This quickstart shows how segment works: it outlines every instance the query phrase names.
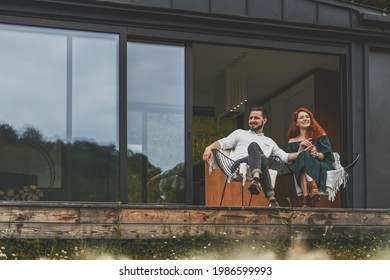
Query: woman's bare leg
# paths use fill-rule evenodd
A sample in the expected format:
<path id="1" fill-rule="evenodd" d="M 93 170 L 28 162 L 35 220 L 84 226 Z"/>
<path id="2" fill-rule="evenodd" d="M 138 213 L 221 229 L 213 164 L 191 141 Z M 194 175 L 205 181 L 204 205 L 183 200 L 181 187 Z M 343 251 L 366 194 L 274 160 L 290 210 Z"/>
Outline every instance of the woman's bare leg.
<path id="1" fill-rule="evenodd" d="M 306 173 L 302 171 L 301 173 L 300 180 L 300 185 L 304 196 L 307 196 L 308 195 L 307 180 L 307 176 L 306 178 L 307 174 Z"/>
<path id="2" fill-rule="evenodd" d="M 303 194 L 303 198 L 302 207 L 310 207 L 311 205 L 311 201 L 310 197 L 308 193 L 308 178 L 312 179 L 306 173 L 302 171 L 301 174 L 300 179 L 300 183 Z"/>

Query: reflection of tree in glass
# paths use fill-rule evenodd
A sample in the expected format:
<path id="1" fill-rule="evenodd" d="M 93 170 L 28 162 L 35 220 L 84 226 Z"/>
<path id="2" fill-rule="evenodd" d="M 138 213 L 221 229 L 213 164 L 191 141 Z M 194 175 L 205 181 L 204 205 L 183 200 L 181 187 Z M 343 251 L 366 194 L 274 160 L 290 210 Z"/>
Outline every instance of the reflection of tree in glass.
<path id="1" fill-rule="evenodd" d="M 108 145 L 104 146 L 89 141 L 79 140 L 72 143 L 63 144 L 63 150 L 65 155 L 63 168 L 68 186 L 72 189 L 72 200 L 101 201 L 116 201 L 119 184 L 118 175 L 118 152 L 113 145 Z"/>
<path id="2" fill-rule="evenodd" d="M 184 192 L 184 163 L 180 163 L 168 170 L 163 172 L 161 169 L 151 164 L 147 157 L 140 153 L 136 153 L 130 150 L 128 152 L 128 200 L 132 203 L 138 203 L 142 202 L 142 186 L 146 184 L 147 190 L 147 201 L 151 203 L 175 203 L 183 199 L 177 196 L 178 191 Z M 144 183 L 142 177 L 145 169 L 144 165 L 146 165 L 146 176 Z"/>
<path id="3" fill-rule="evenodd" d="M 129 150 L 127 155 L 128 169 L 128 198 L 129 202 L 134 203 L 138 203 L 142 202 L 142 198 L 143 172 L 144 168 L 143 165 L 146 164 L 147 174 L 146 173 L 147 178 L 153 177 L 161 172 L 161 169 L 157 168 L 150 164 L 146 156 L 140 153 L 136 153 L 130 150 Z"/>
<path id="4" fill-rule="evenodd" d="M 18 136 L 17 131 L 7 124 L 1 124 L 0 127 L 0 141 L 9 140 L 14 140 L 18 139 Z"/>
<path id="5" fill-rule="evenodd" d="M 30 140 L 33 141 L 40 142 L 44 142 L 44 135 L 38 130 L 32 127 L 26 127 L 22 133 L 20 137 L 20 139 Z"/>
<path id="6" fill-rule="evenodd" d="M 148 190 L 154 190 L 154 201 L 164 203 L 171 203 L 180 202 L 177 200 L 181 200 L 177 195 L 179 191 L 184 192 L 184 163 L 179 163 L 173 168 L 158 174 L 150 179 L 148 183 Z"/>
<path id="7" fill-rule="evenodd" d="M 118 152 L 114 145 L 102 145 L 86 140 L 80 140 L 66 143 L 60 140 L 52 141 L 46 140 L 44 136 L 38 129 L 31 127 L 26 127 L 20 134 L 8 124 L 0 124 L 0 156 L 4 159 L 0 163 L 0 172 L 12 173 L 20 176 L 35 176 L 38 180 L 39 187 L 45 193 L 50 193 L 50 195 L 45 195 L 43 199 L 52 200 L 73 200 L 96 201 L 117 201 L 118 177 Z M 9 186 L 16 189 L 23 186 Z M 55 173 L 55 178 L 50 177 Z"/>
<path id="8" fill-rule="evenodd" d="M 118 150 L 112 145 L 102 145 L 86 140 L 79 140 L 71 142 L 64 142 L 60 140 L 48 141 L 38 129 L 31 127 L 27 127 L 20 133 L 7 124 L 0 124 L 0 155 L 4 160 L 0 165 L 0 172 L 9 172 L 21 174 L 29 174 L 38 177 L 38 186 L 46 196 L 40 199 L 49 200 L 118 201 L 117 191 L 119 187 L 118 156 Z M 173 203 L 178 202 L 178 191 L 184 192 L 184 162 L 179 163 L 172 168 L 164 172 L 159 168 L 150 163 L 147 157 L 142 154 L 128 151 L 128 196 L 129 202 L 138 203 L 142 202 L 141 196 L 142 176 L 146 177 L 144 183 L 147 187 L 148 202 L 159 203 Z M 50 157 L 51 167 L 54 171 L 49 171 L 49 166 L 43 155 L 42 151 Z M 24 186 L 9 186 L 16 191 Z M 50 178 L 52 172 L 56 178 Z M 13 143 L 7 145 L 4 143 Z M 146 170 L 146 174 L 142 173 Z"/>

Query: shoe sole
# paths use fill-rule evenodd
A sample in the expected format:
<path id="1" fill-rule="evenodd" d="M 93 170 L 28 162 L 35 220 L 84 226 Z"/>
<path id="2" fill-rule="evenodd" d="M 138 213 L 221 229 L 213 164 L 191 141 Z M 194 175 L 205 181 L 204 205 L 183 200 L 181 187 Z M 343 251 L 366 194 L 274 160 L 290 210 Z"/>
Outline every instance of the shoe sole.
<path id="1" fill-rule="evenodd" d="M 248 187 L 248 192 L 249 190 L 250 194 L 255 195 L 259 195 L 260 193 L 260 191 L 256 185 L 251 185 Z"/>
<path id="2" fill-rule="evenodd" d="M 315 202 L 319 202 L 321 198 L 319 194 L 313 194 L 311 198 L 312 201 Z"/>

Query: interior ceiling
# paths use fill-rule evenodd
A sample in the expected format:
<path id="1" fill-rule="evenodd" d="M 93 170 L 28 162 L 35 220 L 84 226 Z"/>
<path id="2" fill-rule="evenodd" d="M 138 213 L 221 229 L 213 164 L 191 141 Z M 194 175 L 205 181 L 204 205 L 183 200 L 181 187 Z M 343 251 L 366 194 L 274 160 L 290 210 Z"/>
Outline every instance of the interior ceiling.
<path id="1" fill-rule="evenodd" d="M 260 105 L 264 101 L 276 95 L 286 88 L 307 75 L 312 71 L 317 68 L 335 71 L 339 71 L 339 60 L 338 56 L 332 56 L 316 54 L 258 49 L 254 49 L 230 47 L 211 45 L 196 44 L 193 48 L 194 71 L 193 73 L 194 95 L 193 105 L 197 107 L 215 107 L 215 79 L 236 57 L 240 56 L 243 52 L 247 53 L 247 60 L 246 64 L 248 93 L 248 100 L 251 104 Z"/>

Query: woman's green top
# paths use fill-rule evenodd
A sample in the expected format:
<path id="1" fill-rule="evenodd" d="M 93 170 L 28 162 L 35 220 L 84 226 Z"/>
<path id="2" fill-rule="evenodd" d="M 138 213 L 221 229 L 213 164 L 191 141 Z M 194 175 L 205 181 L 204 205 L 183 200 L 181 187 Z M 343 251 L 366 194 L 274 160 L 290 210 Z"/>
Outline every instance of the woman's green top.
<path id="1" fill-rule="evenodd" d="M 329 139 L 327 136 L 324 136 L 311 142 L 315 145 L 318 152 L 324 154 L 325 156 L 323 160 L 321 160 L 312 156 L 309 151 L 305 151 L 301 152 L 293 163 L 293 172 L 298 184 L 300 184 L 300 175 L 302 171 L 306 172 L 309 176 L 315 180 L 319 188 L 325 190 L 327 171 L 335 169 L 333 165 L 334 159 L 333 153 Z M 287 152 L 291 153 L 293 152 L 297 152 L 299 148 L 300 141 L 288 143 Z"/>

